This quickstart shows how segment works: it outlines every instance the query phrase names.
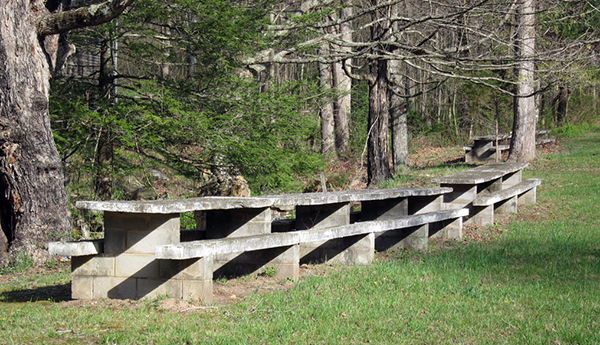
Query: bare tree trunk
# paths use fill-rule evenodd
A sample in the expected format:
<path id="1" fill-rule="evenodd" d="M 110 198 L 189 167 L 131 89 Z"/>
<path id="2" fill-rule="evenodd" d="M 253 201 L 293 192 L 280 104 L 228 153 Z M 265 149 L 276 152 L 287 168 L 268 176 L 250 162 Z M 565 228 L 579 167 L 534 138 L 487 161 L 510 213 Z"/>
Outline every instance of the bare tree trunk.
<path id="1" fill-rule="evenodd" d="M 368 149 L 368 183 L 370 187 L 380 182 L 391 177 L 389 162 L 388 137 L 389 121 L 389 82 L 387 76 L 387 60 L 376 60 L 371 63 L 370 74 L 373 79 L 369 81 L 369 105 L 368 128 L 369 129 L 367 151 Z"/>
<path id="2" fill-rule="evenodd" d="M 111 136 L 112 128 L 103 128 L 99 131 L 96 150 L 95 165 L 95 177 L 94 184 L 96 196 L 102 200 L 109 200 L 112 196 L 112 178 L 111 169 L 114 149 Z M 100 57 L 100 67 L 98 75 L 98 84 L 100 97 L 99 102 L 111 102 L 112 76 L 112 71 L 107 63 L 111 60 L 108 54 L 111 43 L 110 39 L 101 43 L 102 45 Z"/>
<path id="3" fill-rule="evenodd" d="M 334 106 L 335 134 L 335 144 L 337 152 L 342 155 L 346 153 L 348 149 L 349 139 L 349 118 L 351 110 L 351 96 L 352 80 L 345 72 L 342 63 L 334 63 L 333 67 L 334 87 L 338 89 L 341 95 L 335 102 Z M 352 28 L 350 22 L 343 22 L 339 28 L 342 40 L 346 42 L 352 42 Z M 344 0 L 342 5 L 343 7 L 340 11 L 340 19 L 344 20 L 352 16 L 353 11 L 352 4 L 352 0 Z M 340 51 L 350 53 L 352 48 L 348 46 L 339 46 Z"/>
<path id="4" fill-rule="evenodd" d="M 2 21 L 0 28 L 0 108 L 0 215 L 3 233 L 0 243 L 0 261 L 4 262 L 19 253 L 33 257 L 36 262 L 45 261 L 47 254 L 45 248 L 47 241 L 67 234 L 69 229 L 69 217 L 61 161 L 53 139 L 48 113 L 49 77 L 49 67 L 38 37 L 36 27 L 36 13 L 32 8 L 45 6 L 41 1 L 21 0 L 12 0 L 0 6 L 0 17 Z"/>
<path id="5" fill-rule="evenodd" d="M 519 162 L 528 162 L 534 159 L 536 154 L 535 137 L 537 116 L 535 96 L 535 81 L 534 76 L 535 64 L 533 59 L 535 52 L 535 0 L 523 0 L 519 5 L 517 37 L 518 71 L 514 112 L 513 132 L 509 154 L 509 160 Z"/>
<path id="6" fill-rule="evenodd" d="M 50 65 L 50 72 L 53 77 L 61 73 L 66 64 L 67 58 L 75 52 L 75 48 L 74 45 L 68 43 L 67 37 L 68 33 L 61 33 L 63 34 L 46 36 L 44 42 L 45 49 Z M 46 3 L 46 8 L 51 12 L 60 12 L 68 10 L 71 8 L 71 0 L 48 0 Z"/>
<path id="7" fill-rule="evenodd" d="M 397 60 L 391 60 L 388 62 L 389 76 L 392 87 L 395 92 L 390 92 L 390 102 L 389 106 L 391 127 L 391 142 L 393 173 L 397 174 L 409 168 L 408 137 L 408 98 L 397 95 L 402 94 L 404 90 L 401 90 L 404 83 L 401 82 L 402 77 L 399 72 L 399 65 L 401 63 Z"/>
<path id="8" fill-rule="evenodd" d="M 322 105 L 320 110 L 321 124 L 321 153 L 335 156 L 335 150 L 334 115 L 334 107 L 332 102 L 327 101 Z M 332 78 L 332 65 L 328 63 L 319 63 L 319 72 L 321 85 L 324 90 L 328 90 L 331 88 Z M 328 44 L 324 43 L 320 49 L 320 54 L 324 55 L 328 54 L 329 50 Z"/>
<path id="9" fill-rule="evenodd" d="M 564 125 L 566 123 L 568 111 L 568 106 L 570 98 L 571 92 L 569 86 L 560 86 L 558 93 L 555 98 L 556 110 L 555 115 L 556 113 L 556 124 L 560 126 Z"/>

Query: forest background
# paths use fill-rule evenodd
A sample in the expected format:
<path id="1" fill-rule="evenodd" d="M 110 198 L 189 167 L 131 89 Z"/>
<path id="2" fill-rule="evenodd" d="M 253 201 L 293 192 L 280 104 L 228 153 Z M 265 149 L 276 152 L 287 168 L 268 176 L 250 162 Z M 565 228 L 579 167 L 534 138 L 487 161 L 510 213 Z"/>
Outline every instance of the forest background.
<path id="1" fill-rule="evenodd" d="M 344 189 L 356 182 L 369 183 L 359 169 L 366 163 L 365 148 L 373 124 L 369 122 L 369 69 L 378 59 L 387 62 L 386 81 L 390 86 L 385 103 L 401 102 L 392 109 L 385 140 L 395 144 L 397 112 L 406 116 L 408 145 L 415 152 L 423 142 L 416 137 L 427 137 L 428 145 L 465 145 L 475 135 L 512 132 L 516 62 L 507 60 L 514 48 L 518 25 L 514 2 L 431 2 L 415 1 L 355 3 L 347 2 L 234 2 L 221 0 L 160 2 L 141 0 L 114 22 L 61 35 L 62 57 L 54 66 L 50 107 L 55 138 L 67 173 L 71 196 L 87 199 L 110 199 L 187 196 L 236 193 L 235 184 L 244 179 L 254 194 L 300 191 L 339 162 L 351 162 L 354 170 L 324 177 L 334 189 Z M 536 97 L 538 128 L 547 128 L 595 120 L 598 108 L 597 61 L 589 58 L 597 52 L 592 30 L 600 17 L 592 2 L 539 2 L 536 14 L 538 43 Z M 153 180 L 181 179 L 186 187 L 179 192 L 152 196 Z M 447 57 L 446 64 L 463 65 L 463 70 L 442 67 L 433 55 L 464 47 L 457 57 Z M 402 162 L 390 159 L 392 173 L 400 173 L 411 166 L 406 156 Z M 378 39 L 373 42 L 373 27 L 380 21 L 389 22 Z M 495 33 L 497 43 L 483 45 L 474 39 Z M 373 43 L 394 54 L 373 58 Z M 68 5 L 79 7 L 88 3 L 82 0 Z M 397 53 L 401 45 L 413 54 Z"/>
<path id="2" fill-rule="evenodd" d="M 171 0 L 167 2 L 137 0 L 116 19 L 101 25 L 43 37 L 51 76 L 49 109 L 54 137 L 62 161 L 69 200 L 169 198 L 208 195 L 244 195 L 324 189 L 344 189 L 371 186 L 410 169 L 409 153 L 434 145 L 465 145 L 475 135 L 515 132 L 510 155 L 527 162 L 532 156 L 520 142 L 537 129 L 597 121 L 598 97 L 598 6 L 592 1 L 514 0 L 487 1 L 358 0 L 285 2 L 277 1 Z M 50 14 L 93 5 L 90 0 L 54 0 L 44 2 Z M 71 207 L 75 228 L 89 221 Z M 6 230 L 7 238 L 19 233 Z"/>

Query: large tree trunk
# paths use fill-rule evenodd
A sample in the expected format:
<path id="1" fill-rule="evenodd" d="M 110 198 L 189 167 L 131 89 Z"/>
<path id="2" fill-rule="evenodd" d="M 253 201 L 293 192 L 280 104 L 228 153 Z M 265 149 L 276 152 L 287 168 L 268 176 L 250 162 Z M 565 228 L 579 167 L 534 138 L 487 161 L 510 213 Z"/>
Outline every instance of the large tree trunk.
<path id="1" fill-rule="evenodd" d="M 368 146 L 367 144 L 368 156 L 368 185 L 372 186 L 379 182 L 391 177 L 389 164 L 388 143 L 389 117 L 389 82 L 387 76 L 387 61 L 382 59 L 373 61 L 370 68 L 370 75 L 372 78 L 369 83 Z"/>
<path id="2" fill-rule="evenodd" d="M 336 153 L 335 150 L 334 115 L 334 107 L 332 102 L 328 101 L 322 105 L 320 110 L 321 124 L 321 153 L 325 155 L 332 155 L 334 158 Z M 330 90 L 333 77 L 332 68 L 332 64 L 328 63 L 319 63 L 320 84 L 325 91 Z M 329 52 L 328 43 L 324 43 L 320 49 L 320 54 L 326 56 Z"/>
<path id="3" fill-rule="evenodd" d="M 42 0 L 4 0 L 0 6 L 0 99 L 0 222 L 3 234 L 0 238 L 0 259 L 3 263 L 17 255 L 28 255 L 39 263 L 47 258 L 47 242 L 63 236 L 69 232 L 69 215 L 61 161 L 53 139 L 48 112 L 50 67 L 47 60 L 52 60 L 52 54 L 43 51 L 42 45 L 46 36 L 65 33 L 76 28 L 98 25 L 111 20 L 124 11 L 135 0 L 108 0 L 102 3 L 69 11 L 51 14 Z"/>
<path id="4" fill-rule="evenodd" d="M 339 62 L 334 64 L 333 68 L 334 86 L 341 92 L 341 96 L 337 99 L 334 105 L 335 135 L 335 144 L 337 152 L 342 155 L 347 152 L 349 143 L 349 118 L 351 110 L 351 95 L 352 81 L 350 77 L 345 73 L 343 63 Z M 352 42 L 352 29 L 351 22 L 343 22 L 339 27 L 339 31 L 341 38 L 344 42 Z M 342 3 L 343 8 L 340 11 L 340 19 L 345 20 L 351 17 L 353 13 L 352 0 L 343 0 Z M 351 54 L 352 48 L 347 45 L 343 45 L 337 48 L 344 53 Z M 345 61 L 350 65 L 350 60 Z"/>
<path id="5" fill-rule="evenodd" d="M 5 262 L 10 257 L 20 253 L 32 256 L 38 262 L 43 261 L 47 254 L 45 247 L 48 240 L 55 239 L 68 233 L 69 227 L 69 217 L 61 161 L 54 143 L 48 115 L 49 68 L 37 34 L 34 8 L 41 8 L 45 5 L 41 1 L 21 0 L 11 0 L 0 5 L 0 62 L 0 145 L 0 218 L 6 243 L 0 246 L 0 260 Z"/>
<path id="6" fill-rule="evenodd" d="M 567 119 L 568 110 L 568 106 L 570 98 L 571 92 L 569 86 L 560 86 L 557 94 L 554 100 L 555 106 L 555 121 L 557 125 L 561 126 L 565 124 Z"/>
<path id="7" fill-rule="evenodd" d="M 535 134 L 536 130 L 537 112 L 535 97 L 535 83 L 534 76 L 535 64 L 533 59 L 535 52 L 535 0 L 523 0 L 519 5 L 517 40 L 517 52 L 519 60 L 516 93 L 514 108 L 514 114 L 513 131 L 509 155 L 509 160 L 519 162 L 529 162 L 535 158 L 536 151 Z"/>
<path id="8" fill-rule="evenodd" d="M 391 136 L 393 172 L 395 174 L 402 172 L 409 168 L 408 133 L 408 98 L 399 96 L 409 90 L 402 90 L 403 81 L 399 69 L 400 62 L 397 60 L 390 60 L 388 64 L 389 72 L 389 78 L 391 82 L 391 87 L 394 92 L 390 92 L 390 108 Z"/>

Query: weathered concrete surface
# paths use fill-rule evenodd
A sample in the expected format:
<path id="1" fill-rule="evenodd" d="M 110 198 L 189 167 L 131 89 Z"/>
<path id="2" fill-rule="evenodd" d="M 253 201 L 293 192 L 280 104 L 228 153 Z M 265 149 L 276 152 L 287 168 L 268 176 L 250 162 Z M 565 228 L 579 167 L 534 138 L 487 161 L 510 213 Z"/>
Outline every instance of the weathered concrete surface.
<path id="1" fill-rule="evenodd" d="M 502 178 L 503 176 L 523 169 L 529 165 L 526 163 L 491 163 L 451 175 L 432 179 L 433 182 L 452 185 L 457 184 L 462 184 L 473 185 L 480 184 Z"/>
<path id="2" fill-rule="evenodd" d="M 48 249 L 50 255 L 69 256 L 81 256 L 94 255 L 104 252 L 104 240 L 86 240 L 84 241 L 54 242 L 50 242 Z"/>
<path id="3" fill-rule="evenodd" d="M 476 198 L 473 202 L 473 206 L 486 206 L 491 205 L 518 195 L 520 195 L 541 184 L 541 179 L 528 179 L 512 186 L 508 188 L 495 192 L 491 193 L 483 193 Z"/>
<path id="4" fill-rule="evenodd" d="M 76 207 L 89 210 L 132 213 L 169 214 L 195 211 L 263 208 L 288 208 L 292 206 L 303 206 L 345 203 L 355 201 L 363 201 L 389 199 L 413 196 L 424 196 L 442 194 L 451 192 L 450 188 L 438 187 L 440 188 L 394 189 L 369 189 L 331 192 L 323 193 L 309 193 L 278 195 L 255 197 L 209 197 L 169 200 L 131 201 L 77 201 Z"/>
<path id="5" fill-rule="evenodd" d="M 404 216 L 394 219 L 361 222 L 329 228 L 301 230 L 291 232 L 267 234 L 243 237 L 196 241 L 156 246 L 155 258 L 159 259 L 182 260 L 219 254 L 244 251 L 254 251 L 269 248 L 287 246 L 307 242 L 319 241 L 354 236 L 400 229 L 418 226 L 466 216 L 469 214 L 467 208 L 457 210 L 445 210 L 422 214 Z"/>
<path id="6" fill-rule="evenodd" d="M 516 213 L 518 208 L 519 200 L 523 200 L 521 204 L 531 203 L 527 198 L 535 194 L 536 187 L 542 182 L 538 179 L 530 179 L 518 183 L 507 188 L 493 192 L 484 192 L 478 195 L 476 199 L 472 201 L 471 216 L 468 222 L 479 225 L 486 225 L 493 224 L 495 214 L 508 213 Z M 527 194 L 524 198 L 519 196 Z"/>

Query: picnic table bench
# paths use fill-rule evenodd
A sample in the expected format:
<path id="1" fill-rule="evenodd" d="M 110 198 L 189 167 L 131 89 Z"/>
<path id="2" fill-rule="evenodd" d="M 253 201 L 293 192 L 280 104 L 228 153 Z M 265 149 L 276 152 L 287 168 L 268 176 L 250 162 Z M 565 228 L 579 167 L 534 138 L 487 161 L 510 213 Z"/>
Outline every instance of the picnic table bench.
<path id="1" fill-rule="evenodd" d="M 55 242 L 49 244 L 50 254 L 71 256 L 72 268 L 72 297 L 78 299 L 101 298 L 139 298 L 166 295 L 179 298 L 210 301 L 212 294 L 212 281 L 215 276 L 256 272 L 268 267 L 275 267 L 277 277 L 297 279 L 299 272 L 299 263 L 332 260 L 348 264 L 369 264 L 373 258 L 375 248 L 400 246 L 418 249 L 426 248 L 428 236 L 438 231 L 460 237 L 465 210 L 442 210 L 443 195 L 451 192 L 451 188 L 434 188 L 371 190 L 248 197 L 208 197 L 177 200 L 129 201 L 82 201 L 75 204 L 78 208 L 104 212 L 104 239 L 99 241 Z M 273 233 L 272 228 L 274 210 L 291 208 L 295 214 L 292 231 Z M 201 226 L 190 234 L 180 230 L 180 213 L 194 212 Z M 360 203 L 359 217 L 351 217 L 351 204 Z"/>
<path id="2" fill-rule="evenodd" d="M 542 182 L 538 179 L 522 180 L 522 171 L 529 165 L 525 163 L 490 163 L 452 175 L 432 179 L 435 182 L 440 183 L 440 186 L 453 188 L 453 192 L 444 195 L 444 206 L 451 209 L 464 208 L 469 208 L 469 217 L 464 222 L 482 225 L 494 224 L 494 213 L 511 213 L 516 212 L 518 206 L 536 202 L 536 187 Z"/>
<path id="3" fill-rule="evenodd" d="M 507 151 L 510 147 L 511 134 L 500 134 L 496 135 L 486 135 L 473 137 L 473 145 L 463 147 L 465 154 L 465 162 L 469 163 L 474 162 L 490 162 L 501 161 L 501 156 L 502 152 Z M 555 138 L 548 138 L 549 130 L 538 130 L 536 133 L 536 145 L 543 145 L 555 142 Z"/>

